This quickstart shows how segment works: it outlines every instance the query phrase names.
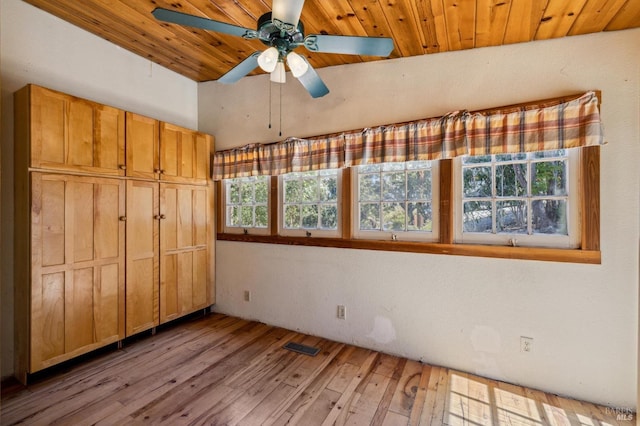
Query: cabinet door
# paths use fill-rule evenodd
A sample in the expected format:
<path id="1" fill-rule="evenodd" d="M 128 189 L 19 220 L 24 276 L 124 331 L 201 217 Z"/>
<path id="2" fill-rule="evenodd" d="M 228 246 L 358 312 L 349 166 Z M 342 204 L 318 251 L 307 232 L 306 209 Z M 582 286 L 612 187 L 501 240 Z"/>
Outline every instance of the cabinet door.
<path id="1" fill-rule="evenodd" d="M 212 289 L 210 284 L 209 267 L 210 269 L 208 241 L 209 237 L 211 216 L 208 190 L 206 186 L 200 186 L 160 183 L 160 211 L 163 218 L 160 223 L 160 319 L 162 323 L 210 305 L 212 301 Z"/>
<path id="2" fill-rule="evenodd" d="M 146 330 L 158 325 L 159 288 L 158 251 L 159 246 L 158 183 L 146 181 L 128 180 L 127 185 L 127 244 L 126 299 L 126 335 L 130 336 L 141 331 Z"/>
<path id="3" fill-rule="evenodd" d="M 125 182 L 115 179 L 32 173 L 31 242 L 31 278 L 30 371 L 34 372 L 78 355 L 124 338 L 124 239 L 125 225 L 121 220 L 125 210 Z"/>
<path id="4" fill-rule="evenodd" d="M 35 168 L 75 171 L 117 176 L 124 176 L 125 154 L 124 150 L 125 122 L 125 115 L 124 111 L 33 85 L 27 87 L 30 91 L 31 137 L 31 166 Z"/>
<path id="5" fill-rule="evenodd" d="M 161 123 L 160 134 L 160 159 L 161 179 L 165 181 L 202 184 L 207 182 L 209 175 L 209 163 L 211 136 L 167 123 Z"/>
<path id="6" fill-rule="evenodd" d="M 135 177 L 153 179 L 159 178 L 160 169 L 159 166 L 159 121 L 150 118 L 129 112 L 126 112 L 126 150 L 127 164 L 126 175 L 130 177 Z"/>

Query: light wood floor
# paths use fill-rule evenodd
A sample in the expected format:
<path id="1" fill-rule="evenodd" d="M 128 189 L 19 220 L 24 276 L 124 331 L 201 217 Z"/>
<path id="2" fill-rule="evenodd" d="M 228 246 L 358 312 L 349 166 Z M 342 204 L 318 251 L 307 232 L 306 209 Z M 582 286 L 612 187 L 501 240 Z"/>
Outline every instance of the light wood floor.
<path id="1" fill-rule="evenodd" d="M 112 350 L 84 361 L 37 382 L 4 395 L 1 410 L 1 425 L 167 424 L 252 425 L 271 424 L 330 425 L 334 424 L 387 425 L 605 425 L 632 424 L 616 421 L 616 414 L 602 407 L 482 378 L 445 368 L 427 365 L 413 361 L 216 313 L 179 324 L 125 345 L 122 350 Z M 281 349 L 288 340 L 319 347 L 321 351 L 315 358 Z"/>

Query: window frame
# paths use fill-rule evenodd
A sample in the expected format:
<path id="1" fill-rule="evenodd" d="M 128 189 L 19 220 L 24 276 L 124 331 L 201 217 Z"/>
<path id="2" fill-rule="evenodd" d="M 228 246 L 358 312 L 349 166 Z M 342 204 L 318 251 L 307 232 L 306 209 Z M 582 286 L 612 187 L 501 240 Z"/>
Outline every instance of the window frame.
<path id="1" fill-rule="evenodd" d="M 352 234 L 352 238 L 366 240 L 380 240 L 403 241 L 426 242 L 434 242 L 439 241 L 439 176 L 439 160 L 430 160 L 431 182 L 432 231 L 396 231 L 374 230 L 363 230 L 359 228 L 360 214 L 359 185 L 359 166 L 354 166 L 352 169 L 351 189 L 353 193 L 351 209 L 352 214 L 351 221 L 353 225 Z M 407 170 L 406 168 L 403 170 L 406 176 Z M 410 202 L 406 198 L 404 202 Z"/>
<path id="2" fill-rule="evenodd" d="M 272 208 L 271 207 L 272 202 L 271 189 L 273 183 L 269 176 L 266 177 L 267 185 L 267 227 L 255 227 L 233 226 L 227 225 L 227 180 L 224 180 L 220 182 L 219 190 L 220 196 L 218 201 L 217 199 L 218 205 L 222 207 L 217 210 L 219 221 L 218 228 L 222 227 L 223 233 L 234 234 L 272 235 L 271 234 Z M 239 179 L 247 179 L 251 177 L 236 178 Z"/>
<path id="3" fill-rule="evenodd" d="M 277 191 L 278 195 L 277 200 L 277 223 L 278 235 L 289 237 L 304 237 L 308 238 L 312 237 L 325 238 L 338 238 L 342 236 L 342 223 L 341 219 L 342 211 L 342 201 L 341 194 L 344 186 L 342 182 L 342 173 L 343 169 L 329 169 L 336 171 L 337 185 L 337 198 L 336 202 L 338 222 L 336 230 L 329 230 L 317 228 L 303 228 L 297 229 L 289 228 L 285 228 L 283 221 L 284 221 L 284 182 L 286 173 L 277 177 Z"/>
<path id="4" fill-rule="evenodd" d="M 455 169 L 454 180 L 454 242 L 461 244 L 514 245 L 518 246 L 545 247 L 572 249 L 579 248 L 581 235 L 580 192 L 579 186 L 580 176 L 579 170 L 580 156 L 579 148 L 567 149 L 567 178 L 568 182 L 567 189 L 567 221 L 568 235 L 548 234 L 494 233 L 483 233 L 463 232 L 463 202 L 465 198 L 463 192 L 464 157 L 459 157 L 453 160 Z M 527 155 L 527 159 L 501 162 L 493 160 L 487 163 L 478 163 L 479 167 L 487 165 L 491 167 L 493 176 L 493 169 L 500 164 L 511 164 L 515 163 L 528 164 L 544 162 L 544 158 L 534 159 Z M 492 181 L 492 195 L 488 197 L 479 197 L 492 203 L 500 201 L 502 197 L 493 194 L 495 182 Z M 528 206 L 539 197 L 530 195 L 523 197 L 510 197 L 525 200 Z M 528 174 L 526 183 L 530 186 L 530 175 Z M 558 158 L 548 157 L 552 161 Z M 531 221 L 529 209 L 528 214 Z"/>

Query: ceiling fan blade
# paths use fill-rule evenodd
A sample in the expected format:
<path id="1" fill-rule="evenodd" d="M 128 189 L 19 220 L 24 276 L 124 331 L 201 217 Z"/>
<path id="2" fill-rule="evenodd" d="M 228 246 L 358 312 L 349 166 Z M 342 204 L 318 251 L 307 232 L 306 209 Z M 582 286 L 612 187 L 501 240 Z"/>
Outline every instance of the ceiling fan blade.
<path id="1" fill-rule="evenodd" d="M 314 98 L 318 98 L 323 96 L 329 93 L 329 89 L 324 83 L 313 67 L 309 64 L 308 70 L 302 75 L 298 79 L 305 88 L 310 94 Z"/>
<path id="2" fill-rule="evenodd" d="M 304 0 L 273 0 L 272 9 L 272 18 L 287 24 L 291 24 L 293 28 L 297 27 L 304 3 Z"/>
<path id="3" fill-rule="evenodd" d="M 160 8 L 155 8 L 152 13 L 155 18 L 161 21 L 188 26 L 237 36 L 249 39 L 256 38 L 257 36 L 257 31 L 234 25 L 222 22 L 183 13 L 172 10 Z"/>
<path id="4" fill-rule="evenodd" d="M 236 82 L 249 73 L 255 69 L 258 65 L 258 57 L 261 52 L 256 51 L 225 74 L 216 81 L 226 84 L 231 84 Z"/>
<path id="5" fill-rule="evenodd" d="M 304 39 L 304 44 L 307 49 L 314 52 L 346 54 L 380 56 L 388 56 L 394 49 L 393 39 L 385 37 L 372 37 L 350 36 L 328 35 L 309 35 Z"/>

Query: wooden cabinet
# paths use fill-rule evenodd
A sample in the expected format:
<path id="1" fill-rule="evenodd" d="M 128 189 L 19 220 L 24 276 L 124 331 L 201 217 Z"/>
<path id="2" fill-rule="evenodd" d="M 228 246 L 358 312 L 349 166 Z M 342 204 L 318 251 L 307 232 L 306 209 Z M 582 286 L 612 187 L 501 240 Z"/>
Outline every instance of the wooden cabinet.
<path id="1" fill-rule="evenodd" d="M 148 179 L 158 179 L 164 181 L 197 184 L 207 184 L 209 177 L 209 159 L 212 136 L 136 114 L 127 112 L 126 116 L 127 128 L 127 176 Z"/>
<path id="2" fill-rule="evenodd" d="M 29 374 L 159 325 L 170 320 L 214 304 L 214 245 L 212 184 L 209 180 L 209 155 L 213 140 L 208 135 L 29 84 L 15 94 L 15 154 L 14 158 L 15 188 L 14 212 L 15 222 L 15 376 L 25 384 Z"/>
<path id="3" fill-rule="evenodd" d="M 126 132 L 126 138 L 127 142 L 126 147 L 127 169 L 126 176 L 133 177 L 151 179 L 157 179 L 160 175 L 159 152 L 159 122 L 160 121 L 127 111 L 126 116 L 127 129 Z"/>
<path id="4" fill-rule="evenodd" d="M 206 184 L 209 177 L 209 164 L 211 136 L 167 123 L 161 123 L 160 132 L 160 160 L 161 180 L 176 182 Z"/>
<path id="5" fill-rule="evenodd" d="M 126 335 L 129 336 L 159 325 L 159 215 L 159 202 L 158 183 L 152 181 L 130 180 L 127 183 L 127 234 L 126 239 L 127 255 L 126 320 Z"/>
<path id="6" fill-rule="evenodd" d="M 31 238 L 30 347 L 31 357 L 28 371 L 37 371 L 77 355 L 124 338 L 125 228 L 122 219 L 125 213 L 125 189 L 123 181 L 116 179 L 36 173 L 31 174 Z"/>
<path id="7" fill-rule="evenodd" d="M 207 187 L 181 184 L 171 184 L 161 183 L 160 189 L 160 322 L 162 323 L 210 305 L 212 300 L 209 283 L 209 247 L 208 242 L 212 229 L 211 225 L 212 215 Z"/>
<path id="8" fill-rule="evenodd" d="M 124 176 L 125 158 L 125 116 L 124 111 L 71 96 L 37 86 L 31 85 L 18 92 L 16 100 L 28 123 L 27 133 L 28 145 L 30 149 L 30 167 L 38 168 L 73 171 L 115 176 Z"/>

